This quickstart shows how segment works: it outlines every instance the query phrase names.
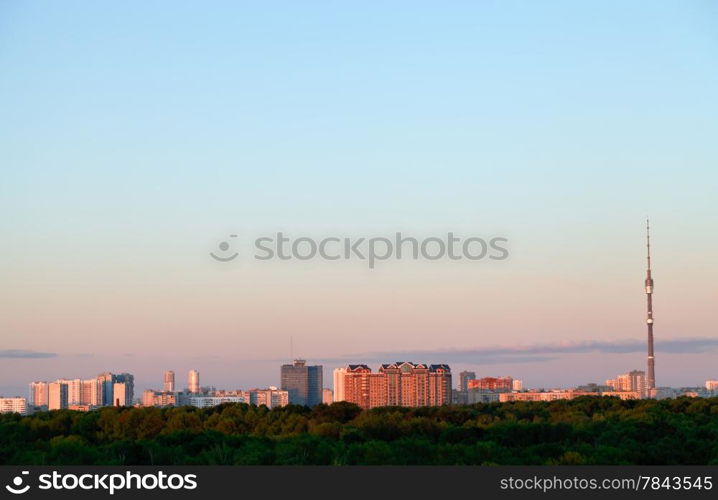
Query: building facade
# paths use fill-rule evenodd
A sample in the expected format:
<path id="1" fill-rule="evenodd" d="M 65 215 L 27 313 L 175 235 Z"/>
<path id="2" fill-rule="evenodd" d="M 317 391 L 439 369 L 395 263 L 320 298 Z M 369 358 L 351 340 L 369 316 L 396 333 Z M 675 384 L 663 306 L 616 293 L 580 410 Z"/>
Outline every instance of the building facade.
<path id="1" fill-rule="evenodd" d="M 48 384 L 48 409 L 53 410 L 66 409 L 68 406 L 68 388 L 67 384 L 57 381 Z"/>
<path id="2" fill-rule="evenodd" d="M 175 392 L 175 373 L 170 370 L 164 372 L 163 392 Z"/>
<path id="3" fill-rule="evenodd" d="M 468 391 L 468 380 L 475 380 L 476 376 L 475 372 L 471 371 L 463 371 L 459 373 L 459 391 Z"/>
<path id="4" fill-rule="evenodd" d="M 160 407 L 171 407 L 177 405 L 177 394 L 173 392 L 146 390 L 143 394 L 142 405 L 149 407 L 153 406 Z"/>
<path id="5" fill-rule="evenodd" d="M 399 362 L 381 365 L 378 372 L 374 372 L 365 364 L 348 365 L 343 373 L 343 382 L 344 400 L 358 405 L 363 408 L 370 408 L 382 406 L 404 406 L 408 407 L 427 406 L 437 406 L 451 403 L 452 396 L 451 381 L 451 372 L 449 366 L 444 364 L 425 365 L 408 362 Z"/>
<path id="6" fill-rule="evenodd" d="M 115 379 L 115 375 L 109 372 L 105 372 L 100 374 L 96 377 L 99 385 L 99 406 L 110 406 L 114 404 L 113 391 L 113 386 L 116 381 Z"/>
<path id="7" fill-rule="evenodd" d="M 333 401 L 337 402 L 340 401 L 344 401 L 344 375 L 346 372 L 346 367 L 336 368 L 333 372 Z"/>
<path id="8" fill-rule="evenodd" d="M 34 407 L 43 408 L 47 408 L 48 404 L 48 382 L 42 381 L 36 381 L 29 384 L 29 397 L 28 402 L 29 406 Z"/>
<path id="9" fill-rule="evenodd" d="M 249 391 L 249 403 L 259 406 L 265 405 L 269 408 L 273 408 L 285 406 L 289 404 L 289 392 L 284 390 L 279 390 L 275 387 L 271 387 L 267 389 L 253 389 Z"/>
<path id="10" fill-rule="evenodd" d="M 583 396 L 591 396 L 618 397 L 622 399 L 640 399 L 640 394 L 636 392 L 626 391 L 605 391 L 601 393 L 580 391 L 568 390 L 564 391 L 528 392 L 523 392 L 503 393 L 499 394 L 499 402 L 524 401 L 544 401 L 542 402 L 561 400 L 568 400 Z"/>
<path id="11" fill-rule="evenodd" d="M 81 380 L 80 401 L 78 404 L 96 407 L 101 405 L 101 389 L 100 384 L 96 377 L 91 379 Z"/>
<path id="12" fill-rule="evenodd" d="M 477 390 L 497 392 L 511 392 L 513 389 L 513 377 L 505 376 L 503 377 L 484 377 L 480 379 L 470 380 L 467 382 L 468 390 Z"/>
<path id="13" fill-rule="evenodd" d="M 322 403 L 323 376 L 323 367 L 319 365 L 310 366 L 306 365 L 306 361 L 297 359 L 290 365 L 288 364 L 282 365 L 280 374 L 281 380 L 281 389 L 287 391 L 289 395 L 289 403 L 294 404 L 308 406 L 314 406 Z"/>
<path id="14" fill-rule="evenodd" d="M 28 407 L 26 398 L 16 397 L 0 397 L 0 413 L 18 413 L 24 415 L 28 414 Z"/>
<path id="15" fill-rule="evenodd" d="M 128 384 L 124 382 L 115 382 L 113 385 L 113 392 L 114 402 L 113 406 L 119 407 L 124 406 L 129 406 L 132 404 L 132 400 L 129 389 Z"/>
<path id="16" fill-rule="evenodd" d="M 202 408 L 217 406 L 224 403 L 244 403 L 249 404 L 248 395 L 241 394 L 235 395 L 216 396 L 204 395 L 197 395 L 189 394 L 184 397 L 180 395 L 180 405 L 191 406 Z"/>
<path id="17" fill-rule="evenodd" d="M 196 370 L 190 370 L 188 374 L 188 392 L 193 394 L 200 393 L 200 385 L 199 372 Z"/>
<path id="18" fill-rule="evenodd" d="M 619 375 L 614 379 L 606 380 L 605 385 L 610 387 L 617 392 L 638 392 L 642 398 L 648 397 L 648 388 L 646 374 L 644 371 L 634 370 L 633 371 Z"/>

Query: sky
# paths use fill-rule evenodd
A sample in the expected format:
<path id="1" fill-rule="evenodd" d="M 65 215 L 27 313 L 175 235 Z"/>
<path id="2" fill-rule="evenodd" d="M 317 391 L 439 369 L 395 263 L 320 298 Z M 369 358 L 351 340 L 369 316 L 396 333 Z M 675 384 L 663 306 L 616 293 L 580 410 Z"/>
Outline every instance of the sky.
<path id="1" fill-rule="evenodd" d="M 3 0 L 0 9 L 0 395 L 26 394 L 28 381 L 94 376 L 103 371 L 135 373 L 137 390 L 161 386 L 163 370 L 174 369 L 181 384 L 188 369 L 200 370 L 202 384 L 228 389 L 279 385 L 279 365 L 297 356 L 325 366 L 325 386 L 330 386 L 331 368 L 353 362 L 409 360 L 474 370 L 479 376 L 512 375 L 529 387 L 567 386 L 604 380 L 645 365 L 645 218 L 652 222 L 657 385 L 694 386 L 718 375 L 718 337 L 713 321 L 717 293 L 718 215 L 718 4 L 708 1 L 524 1 L 347 3 L 343 2 L 64 2 Z M 292 237 L 392 237 L 398 231 L 412 237 L 505 237 L 509 254 L 507 260 L 385 260 L 372 269 L 359 260 L 257 260 L 252 257 L 253 240 L 282 232 Z M 240 256 L 225 264 L 209 257 L 221 241 L 231 241 Z"/>

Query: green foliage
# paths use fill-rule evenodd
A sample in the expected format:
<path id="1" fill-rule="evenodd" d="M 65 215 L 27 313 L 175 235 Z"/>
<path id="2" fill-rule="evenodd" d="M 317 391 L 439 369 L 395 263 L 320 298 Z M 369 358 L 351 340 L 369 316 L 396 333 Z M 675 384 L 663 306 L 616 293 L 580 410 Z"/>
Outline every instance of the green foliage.
<path id="1" fill-rule="evenodd" d="M 226 404 L 211 408 L 103 408 L 92 412 L 54 411 L 23 417 L 16 414 L 0 415 L 0 465 L 87 465 L 91 464 L 150 465 L 210 464 L 219 465 L 360 465 L 401 464 L 451 465 L 508 464 L 718 464 L 718 398 L 625 401 L 615 398 L 582 397 L 573 400 L 544 403 L 521 402 L 414 408 L 388 407 L 364 410 L 346 402 L 309 408 L 295 405 L 273 409 L 242 404 Z"/>

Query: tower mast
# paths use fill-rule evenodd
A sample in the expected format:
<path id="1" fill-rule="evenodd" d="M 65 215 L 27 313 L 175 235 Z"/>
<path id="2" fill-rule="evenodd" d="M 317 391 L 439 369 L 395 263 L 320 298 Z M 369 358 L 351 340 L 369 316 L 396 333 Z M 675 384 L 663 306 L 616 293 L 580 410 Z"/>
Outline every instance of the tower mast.
<path id="1" fill-rule="evenodd" d="M 647 252 L 647 273 L 645 282 L 645 286 L 647 297 L 647 355 L 647 388 L 648 396 L 651 397 L 655 394 L 655 364 L 654 349 L 653 326 L 652 296 L 653 292 L 653 281 L 651 273 L 650 238 L 650 232 L 649 219 L 646 220 Z"/>

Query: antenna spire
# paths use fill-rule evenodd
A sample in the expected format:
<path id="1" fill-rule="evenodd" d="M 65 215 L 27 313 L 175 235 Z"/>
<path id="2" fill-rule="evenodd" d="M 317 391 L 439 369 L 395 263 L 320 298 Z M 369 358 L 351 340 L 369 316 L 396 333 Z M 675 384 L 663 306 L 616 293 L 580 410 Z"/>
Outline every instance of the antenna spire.
<path id="1" fill-rule="evenodd" d="M 650 244 L 650 227 L 649 220 L 647 217 L 646 222 L 646 226 L 647 248 L 647 267 L 649 271 L 651 269 L 651 265 Z"/>
<path id="2" fill-rule="evenodd" d="M 645 288 L 647 299 L 647 355 L 647 366 L 648 370 L 646 383 L 647 397 L 655 397 L 655 362 L 654 349 L 653 326 L 654 321 L 653 317 L 652 302 L 652 298 L 654 283 L 651 273 L 650 240 L 650 229 L 649 220 L 647 217 L 646 222 L 647 266 L 647 270 L 645 284 Z"/>

